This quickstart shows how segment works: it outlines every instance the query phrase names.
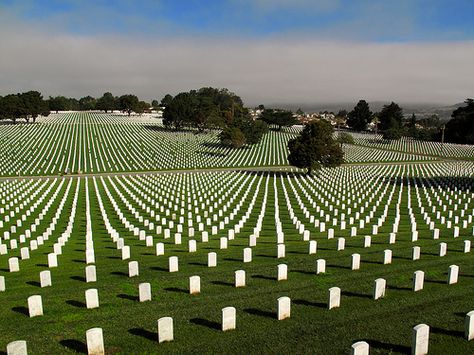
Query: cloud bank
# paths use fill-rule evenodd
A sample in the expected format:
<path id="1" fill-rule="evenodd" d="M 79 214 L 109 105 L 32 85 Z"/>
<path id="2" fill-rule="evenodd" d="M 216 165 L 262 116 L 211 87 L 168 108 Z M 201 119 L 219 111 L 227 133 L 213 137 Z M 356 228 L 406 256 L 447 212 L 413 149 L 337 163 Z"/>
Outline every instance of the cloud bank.
<path id="1" fill-rule="evenodd" d="M 55 35 L 47 31 L 9 29 L 0 30 L 0 95 L 33 89 L 41 91 L 45 96 L 61 94 L 76 97 L 88 95 L 98 96 L 107 90 L 117 95 L 132 92 L 147 100 L 160 99 L 167 93 L 173 94 L 204 86 L 226 87 L 240 95 L 248 105 L 263 103 L 313 103 L 354 102 L 361 98 L 369 100 L 392 100 L 405 103 L 428 102 L 443 104 L 459 102 L 474 95 L 474 87 L 472 59 L 474 55 L 474 41 L 427 43 L 373 43 L 338 41 L 322 41 L 290 36 L 268 39 L 232 40 L 196 38 L 162 38 L 156 39 L 119 36 L 84 36 L 69 34 Z"/>

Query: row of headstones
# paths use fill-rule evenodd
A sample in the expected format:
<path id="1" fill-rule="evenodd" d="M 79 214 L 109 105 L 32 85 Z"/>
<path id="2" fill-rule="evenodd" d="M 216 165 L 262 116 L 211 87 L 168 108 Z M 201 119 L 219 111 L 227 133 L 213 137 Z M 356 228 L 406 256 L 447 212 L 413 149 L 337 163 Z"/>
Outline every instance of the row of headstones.
<path id="1" fill-rule="evenodd" d="M 310 223 L 315 222 L 314 216 L 310 215 L 309 211 L 308 211 L 299 198 L 298 194 L 294 188 L 293 189 L 296 197 L 299 202 L 301 207 L 305 213 L 305 217 L 310 218 Z M 388 211 L 388 205 L 385 206 L 384 214 L 381 219 L 379 217 L 379 223 L 373 226 L 373 229 L 378 229 L 374 227 L 380 227 L 384 220 Z M 426 223 L 430 225 L 430 229 L 433 230 L 434 228 L 434 224 L 425 211 L 424 216 Z M 463 228 L 467 228 L 468 223 L 472 223 L 472 216 L 468 215 L 468 220 L 464 220 L 462 224 Z M 344 213 L 341 216 L 341 230 L 345 228 L 346 223 L 344 220 Z M 459 235 L 459 228 L 457 225 L 453 233 L 455 237 Z M 288 205 L 291 215 L 292 213 L 292 208 L 286 193 L 285 194 L 288 201 Z M 351 227 L 351 235 L 355 235 L 357 231 L 355 227 Z M 366 217 L 366 222 L 373 217 L 374 210 L 372 210 L 371 215 Z M 303 188 L 303 192 L 310 201 L 312 201 L 311 197 L 307 194 Z M 360 220 L 360 228 L 364 228 L 364 220 Z M 444 215 L 441 219 L 442 224 L 446 224 Z M 349 223 L 352 224 L 354 223 L 354 217 L 351 217 Z M 397 203 L 398 211 L 399 209 L 401 195 L 399 197 L 399 202 Z M 337 219 L 333 219 L 333 225 L 337 225 Z M 455 217 L 455 223 L 459 223 L 459 218 L 457 215 L 457 221 Z M 330 221 L 329 220 L 329 215 L 326 215 L 326 222 Z M 449 229 L 452 221 L 447 221 Z M 460 215 L 464 216 L 464 210 L 462 210 Z M 411 219 L 415 218 L 413 213 L 411 213 Z M 319 206 L 316 206 L 316 211 L 319 211 Z M 416 224 L 412 224 L 412 226 L 416 229 Z M 446 210 L 447 205 L 444 205 L 444 210 Z M 313 201 L 313 207 L 317 204 Z M 377 230 L 375 230 L 373 234 L 377 234 Z M 452 215 L 452 210 L 450 210 L 450 215 Z M 464 207 L 467 208 L 467 202 Z M 315 224 L 319 224 L 317 220 Z M 457 209 L 457 204 L 454 208 Z M 325 229 L 325 224 L 322 228 Z M 437 215 L 438 219 L 441 217 Z M 435 209 L 434 205 L 432 209 Z M 298 181 L 296 180 L 296 181 L 298 185 Z M 408 209 L 411 210 L 411 207 Z M 291 181 L 290 184 L 292 186 Z M 293 222 L 295 223 L 295 219 Z"/>
<path id="2" fill-rule="evenodd" d="M 150 236 L 146 237 L 144 233 L 140 233 L 133 227 L 134 234 L 138 233 L 140 240 L 146 240 L 149 247 L 153 245 L 152 237 Z M 233 233 L 230 233 L 232 230 L 229 231 L 229 239 L 233 239 L 234 234 L 240 232 L 240 225 L 244 226 L 241 220 L 239 225 L 234 228 Z M 175 242 L 179 244 L 181 241 L 181 234 L 176 232 L 175 238 Z M 202 235 L 203 241 L 208 240 L 208 232 L 203 230 Z M 107 189 L 106 191 L 107 194 L 113 203 L 114 201 Z M 215 225 L 213 228 L 213 234 L 217 234 L 217 228 Z M 128 223 L 129 230 L 132 230 L 132 226 Z M 127 228 L 127 221 L 122 221 Z M 191 244 L 190 249 L 192 250 L 196 250 Z M 169 231 L 167 236 L 165 231 L 165 239 L 168 235 L 169 238 Z M 252 202 L 255 203 L 255 196 Z M 249 211 L 247 211 L 247 215 L 250 215 Z M 249 218 L 247 216 L 243 218 Z M 112 229 L 110 226 L 108 229 Z M 219 227 L 224 227 L 223 225 Z M 106 225 L 108 221 L 107 219 Z"/>
<path id="3" fill-rule="evenodd" d="M 76 194 L 74 198 L 70 216 L 69 218 L 68 225 L 64 233 L 59 237 L 57 242 L 53 246 L 53 253 L 48 253 L 48 267 L 53 268 L 58 267 L 58 255 L 62 255 L 62 247 L 66 244 L 69 239 L 71 235 L 74 223 L 76 211 L 76 207 L 78 194 L 78 188 Z M 20 270 L 19 260 L 18 257 L 12 257 L 8 259 L 9 265 L 9 272 L 19 272 Z M 21 255 L 21 260 L 30 259 L 29 249 L 26 247 L 20 249 Z M 44 238 L 43 240 L 48 240 L 48 238 Z"/>
<path id="4" fill-rule="evenodd" d="M 62 248 L 68 240 L 72 232 L 74 223 L 79 189 L 79 182 L 75 194 L 67 227 L 65 231 L 53 246 L 54 252 L 48 254 L 48 265 L 50 268 L 58 266 L 57 255 L 62 255 Z M 43 245 L 45 240 L 48 240 L 53 230 L 54 231 L 57 220 L 55 216 L 55 220 L 53 220 L 52 224 L 42 236 L 37 237 L 36 242 L 33 240 L 30 247 L 33 250 L 37 249 L 38 245 Z M 20 265 L 18 257 L 13 257 L 8 259 L 10 272 L 20 272 Z M 67 189 L 56 214 L 62 211 L 66 200 L 71 183 L 68 183 Z M 29 259 L 30 257 L 29 248 L 25 247 L 20 250 L 22 260 Z M 17 240 L 11 240 L 11 242 L 16 241 Z"/>
<path id="5" fill-rule="evenodd" d="M 176 238 L 176 242 L 178 243 L 180 242 L 180 238 L 178 238 L 182 235 L 178 234 L 174 237 Z M 147 244 L 150 245 L 152 245 L 151 239 Z M 191 245 L 190 249 L 192 250 L 194 249 Z M 140 237 L 142 237 L 141 234 Z M 152 238 L 147 238 L 150 239 Z M 144 238 L 144 235 L 143 236 Z"/>
<path id="6" fill-rule="evenodd" d="M 412 328 L 412 354 L 417 355 L 423 355 L 428 354 L 429 344 L 429 326 L 425 324 L 420 324 Z M 102 328 L 93 328 L 86 331 L 87 350 L 89 355 L 105 355 L 103 332 Z M 157 323 L 157 337 L 159 343 L 174 341 L 174 327 L 173 318 L 169 317 L 161 317 Z M 222 320 L 221 327 L 222 331 L 236 330 L 236 309 L 233 307 L 226 307 L 222 309 Z M 283 320 L 291 317 L 291 301 L 289 297 L 280 297 L 278 300 L 278 307 L 277 320 Z M 7 345 L 7 355 L 27 355 L 27 342 L 22 340 L 12 342 Z M 469 341 L 474 339 L 474 311 L 467 313 L 465 318 L 464 333 L 465 338 Z M 351 355 L 369 355 L 369 344 L 364 341 L 354 343 L 351 347 Z"/>
<path id="7" fill-rule="evenodd" d="M 19 236 L 19 240 L 15 239 L 10 239 L 12 234 L 16 233 L 16 226 L 12 226 L 10 231 L 4 231 L 3 238 L 6 240 L 10 240 L 10 249 L 18 249 L 18 243 L 22 244 L 26 242 L 26 240 L 31 238 L 33 232 L 36 232 L 37 226 L 39 226 L 45 215 L 48 212 L 51 205 L 55 200 L 65 180 L 62 180 L 57 189 L 38 217 L 35 219 L 35 223 L 31 225 L 29 229 L 25 230 L 24 234 Z M 48 240 L 55 228 L 69 193 L 71 182 L 69 182 L 65 193 L 60 203 L 53 219 L 50 225 L 42 236 L 37 237 L 36 240 L 31 240 L 29 250 L 37 250 L 39 245 L 43 245 L 45 240 Z M 6 244 L 2 244 L 0 239 L 0 255 L 4 255 L 8 253 L 8 249 Z M 46 196 L 54 185 L 54 183 L 49 186 L 40 199 L 42 201 Z M 22 219 L 26 220 L 26 215 L 23 215 Z M 29 215 L 30 210 L 28 210 L 27 215 Z M 23 250 L 28 248 L 26 246 Z M 26 253 L 24 250 L 22 254 Z M 39 199 L 35 204 L 38 203 Z M 46 179 L 45 185 L 47 183 Z"/>

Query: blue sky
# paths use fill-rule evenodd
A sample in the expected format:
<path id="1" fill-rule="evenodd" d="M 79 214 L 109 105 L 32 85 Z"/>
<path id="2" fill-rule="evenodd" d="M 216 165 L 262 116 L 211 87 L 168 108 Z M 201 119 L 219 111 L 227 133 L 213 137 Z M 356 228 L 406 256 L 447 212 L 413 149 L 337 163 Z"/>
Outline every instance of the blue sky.
<path id="1" fill-rule="evenodd" d="M 4 0 L 0 2 L 0 10 L 19 21 L 28 23 L 47 24 L 56 30 L 74 34 L 90 35 L 105 34 L 139 34 L 145 36 L 196 36 L 257 38 L 286 35 L 298 35 L 311 36 L 320 39 L 346 39 L 368 41 L 391 42 L 454 40 L 474 39 L 474 1 L 470 0 L 186 0 L 147 0 L 143 1 L 123 0 L 63 0 L 50 0 L 26 1 Z"/>
<path id="2" fill-rule="evenodd" d="M 281 103 L 308 104 L 357 102 L 361 98 L 371 101 L 387 101 L 453 104 L 474 96 L 474 0 L 159 0 L 93 0 L 0 0 L 0 95 L 38 89 L 45 96 L 60 94 L 78 98 L 87 95 L 99 96 L 107 90 L 117 95 L 133 92 L 145 100 L 160 99 L 167 93 L 175 94 L 204 86 L 225 87 L 241 96 L 248 105 Z"/>

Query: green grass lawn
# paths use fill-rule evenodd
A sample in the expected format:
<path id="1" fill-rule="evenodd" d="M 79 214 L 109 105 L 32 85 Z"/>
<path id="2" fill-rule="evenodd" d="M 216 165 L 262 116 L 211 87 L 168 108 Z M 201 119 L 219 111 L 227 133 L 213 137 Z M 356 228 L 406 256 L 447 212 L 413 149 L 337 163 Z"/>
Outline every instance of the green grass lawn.
<path id="1" fill-rule="evenodd" d="M 85 330 L 95 327 L 103 328 L 106 353 L 293 353 L 348 354 L 352 343 L 363 339 L 371 345 L 371 354 L 406 353 L 410 351 L 412 327 L 423 322 L 430 326 L 430 354 L 469 354 L 474 352 L 474 343 L 463 339 L 464 316 L 473 309 L 474 266 L 472 253 L 463 253 L 463 240 L 472 240 L 472 222 L 454 239 L 450 228 L 441 225 L 427 206 L 426 196 L 419 185 L 422 206 L 418 204 L 414 180 L 394 180 L 378 178 L 398 168 L 362 166 L 324 171 L 318 178 L 310 179 L 291 175 L 231 173 L 173 174 L 168 176 L 114 177 L 95 180 L 109 220 L 131 248 L 131 259 L 124 261 L 107 231 L 100 210 L 93 181 L 89 178 L 92 225 L 98 282 L 85 283 L 86 214 L 85 179 L 81 178 L 78 203 L 72 234 L 59 257 L 59 267 L 51 269 L 53 287 L 39 288 L 39 272 L 47 269 L 47 254 L 52 252 L 52 245 L 66 228 L 78 179 L 74 178 L 55 231 L 45 245 L 31 252 L 31 259 L 22 261 L 20 273 L 8 273 L 8 257 L 20 255 L 18 249 L 0 257 L 0 274 L 6 277 L 6 292 L 0 293 L 0 350 L 4 350 L 9 342 L 22 339 L 27 341 L 30 352 L 46 354 L 86 352 Z M 176 213 L 170 239 L 149 231 L 155 240 L 165 242 L 165 256 L 156 256 L 154 248 L 148 247 L 123 226 L 106 193 L 106 187 L 127 219 L 142 230 L 147 229 L 121 199 L 121 195 L 133 205 L 140 216 L 152 220 L 145 208 L 133 200 L 132 195 L 170 221 Z M 430 198 L 441 197 L 443 205 L 452 206 L 448 200 L 461 201 L 459 209 L 466 207 L 465 219 L 474 209 L 472 173 L 467 170 L 465 178 L 449 179 L 423 178 L 425 184 L 431 183 L 436 189 L 426 191 Z M 209 243 L 202 243 L 197 228 L 195 207 L 212 217 L 233 197 L 230 207 L 211 224 L 216 226 L 241 202 L 241 207 L 231 222 L 216 235 L 211 235 L 211 226 L 204 227 L 209 233 Z M 368 205 L 361 219 L 375 206 L 374 218 L 354 237 L 349 237 L 350 227 L 342 230 L 337 226 L 330 226 L 332 218 L 345 212 L 347 221 L 367 201 Z M 299 202 L 315 215 L 309 196 L 332 217 L 327 226 L 335 229 L 335 238 L 331 240 L 308 220 Z M 242 250 L 246 247 L 265 202 L 265 212 L 252 263 L 242 263 Z M 295 215 L 318 243 L 317 255 L 308 255 L 308 244 L 294 226 L 286 203 L 285 190 Z M 157 319 L 168 315 L 174 319 L 174 342 L 157 344 Z M 244 226 L 226 250 L 219 250 L 219 239 L 245 215 L 255 196 L 254 205 Z M 286 258 L 276 259 L 275 185 L 280 218 L 285 236 Z M 237 309 L 237 330 L 221 332 L 221 309 L 230 305 Z M 43 296 L 44 316 L 28 318 L 27 298 L 35 293 Z M 277 297 L 291 297 L 291 318 L 280 322 L 276 319 Z M 334 285 L 342 289 L 341 308 L 327 310 L 328 289 Z M 363 248 L 364 235 L 368 235 L 388 204 L 386 220 L 368 248 Z M 188 253 L 188 211 L 192 212 L 198 247 L 197 253 Z M 66 180 L 39 229 L 41 234 L 53 217 L 70 180 Z M 386 297 L 376 301 L 372 300 L 373 281 L 379 277 L 387 279 Z M 396 244 L 388 245 L 400 190 L 401 215 Z M 100 304 L 98 309 L 86 309 L 84 291 L 90 288 L 98 288 Z M 422 219 L 421 206 L 425 209 L 440 228 L 440 240 L 432 240 L 432 233 Z M 138 303 L 138 285 L 142 282 L 151 282 L 153 301 Z M 412 274 L 417 270 L 425 271 L 425 288 L 419 292 L 412 292 Z M 418 224 L 419 240 L 412 243 L 408 211 L 408 198 Z M 188 295 L 188 278 L 194 275 L 201 276 L 201 295 Z M 459 282 L 453 286 L 446 283 L 448 267 L 453 264 L 460 266 Z M 185 218 L 182 245 L 175 245 L 173 237 L 180 216 Z M 247 287 L 234 288 L 234 271 L 245 269 Z M 276 281 L 277 266 L 280 262 L 288 265 L 288 281 Z M 157 196 L 156 204 L 170 206 L 170 215 L 163 214 L 147 200 L 154 192 Z M 168 273 L 168 256 L 179 256 L 179 273 Z M 128 278 L 129 260 L 139 261 L 140 276 Z M 361 270 L 350 271 L 352 253 L 361 254 Z M 217 251 L 218 267 L 207 268 L 207 252 Z M 315 275 L 316 261 L 320 258 L 326 259 L 326 274 Z M 393 250 L 393 264 L 382 265 L 384 249 Z M 421 260 L 411 261 L 411 255 L 413 245 L 421 246 Z M 337 237 L 346 237 L 346 250 L 336 251 Z M 449 244 L 446 257 L 438 257 L 440 241 Z M 58 186 L 57 182 L 37 210 L 42 209 Z M 419 169 L 447 169 L 449 164 L 423 167 L 420 163 Z M 33 214 L 22 227 L 18 234 L 35 219 Z M 447 219 L 449 211 L 435 204 Z M 332 211 L 323 203 L 322 196 L 334 207 Z M 345 185 L 352 178 L 353 194 Z M 209 200 L 195 203 L 205 193 Z M 348 197 L 353 210 L 348 214 Z"/>

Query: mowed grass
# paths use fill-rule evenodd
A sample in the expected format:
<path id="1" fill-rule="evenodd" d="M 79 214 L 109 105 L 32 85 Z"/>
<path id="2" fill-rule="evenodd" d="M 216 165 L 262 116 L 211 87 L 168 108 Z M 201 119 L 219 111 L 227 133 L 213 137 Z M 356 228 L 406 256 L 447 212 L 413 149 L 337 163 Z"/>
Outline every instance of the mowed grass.
<path id="1" fill-rule="evenodd" d="M 21 273 L 8 273 L 8 256 L 0 256 L 0 275 L 6 276 L 7 290 L 0 294 L 0 349 L 6 349 L 6 344 L 19 338 L 27 341 L 30 352 L 46 354 L 86 352 L 85 330 L 95 327 L 103 328 L 106 353 L 296 353 L 347 354 L 352 343 L 361 339 L 369 342 L 372 354 L 405 353 L 410 351 L 412 327 L 423 322 L 430 326 L 430 354 L 469 354 L 474 352 L 474 344 L 463 339 L 464 314 L 474 309 L 472 294 L 474 283 L 473 253 L 463 254 L 463 240 L 472 240 L 472 223 L 461 231 L 459 238 L 453 239 L 452 229 L 441 228 L 439 240 L 432 240 L 432 233 L 425 224 L 418 223 L 419 241 L 411 242 L 411 225 L 407 214 L 408 190 L 415 213 L 420 213 L 413 186 L 403 186 L 400 225 L 396 244 L 388 245 L 388 238 L 395 213 L 396 197 L 389 206 L 387 220 L 372 239 L 371 248 L 363 248 L 363 235 L 371 235 L 372 221 L 354 237 L 349 237 L 350 228 L 343 230 L 335 227 L 335 238 L 328 241 L 326 232 L 322 232 L 305 221 L 312 238 L 318 242 L 317 255 L 308 255 L 308 246 L 291 221 L 282 187 L 286 187 L 292 205 L 299 220 L 306 220 L 284 175 L 264 174 L 256 197 L 254 208 L 243 228 L 226 250 L 219 250 L 219 237 L 227 235 L 227 228 L 216 235 L 209 235 L 209 243 L 201 243 L 198 232 L 198 252 L 187 252 L 187 227 L 183 228 L 183 245 L 174 245 L 173 233 L 169 240 L 155 234 L 155 242 L 165 242 L 165 256 L 156 256 L 153 250 L 123 227 L 106 194 L 101 181 L 97 180 L 100 194 L 110 221 L 131 248 L 131 259 L 124 261 L 105 228 L 92 179 L 88 180 L 90 193 L 92 224 L 98 283 L 85 283 L 86 218 L 85 213 L 85 179 L 81 179 L 80 192 L 73 232 L 59 259 L 59 267 L 51 269 L 53 287 L 39 288 L 39 272 L 47 269 L 47 255 L 56 239 L 66 228 L 77 180 L 74 180 L 64 211 L 59 220 L 54 236 L 36 251 L 31 252 L 31 260 L 21 261 Z M 263 206 L 266 180 L 269 180 L 262 228 L 250 263 L 242 263 L 242 249 L 248 246 L 248 236 L 252 234 Z M 279 213 L 285 235 L 286 258 L 276 259 L 275 202 L 274 182 L 277 189 Z M 171 316 L 174 321 L 174 342 L 157 344 L 157 318 Z M 226 332 L 220 330 L 222 307 L 231 306 L 237 308 L 237 330 Z M 39 293 L 43 298 L 44 316 L 29 318 L 27 314 L 27 297 Z M 288 296 L 292 300 L 290 320 L 276 320 L 277 297 Z M 467 193 L 463 200 L 472 214 L 472 180 L 452 180 L 449 186 L 454 187 L 459 181 L 459 193 Z M 327 310 L 328 289 L 334 285 L 342 289 L 341 308 Z M 86 310 L 84 291 L 89 288 L 99 289 L 100 309 Z M 375 302 L 372 298 L 373 282 L 380 277 L 387 279 L 386 297 Z M 153 301 L 138 303 L 138 284 L 142 282 L 151 282 Z M 416 269 L 425 271 L 425 288 L 416 293 L 411 290 L 413 273 Z M 188 278 L 193 275 L 201 276 L 201 295 L 188 295 Z M 127 219 L 139 225 L 133 214 L 127 210 L 109 181 L 105 182 Z M 453 286 L 446 283 L 448 267 L 453 264 L 460 266 L 459 282 Z M 240 269 L 246 270 L 247 287 L 234 288 L 234 272 Z M 277 266 L 280 262 L 288 265 L 288 281 L 276 281 Z M 129 260 L 138 260 L 141 274 L 133 279 L 128 277 Z M 168 256 L 179 256 L 179 273 L 168 273 Z M 207 268 L 207 254 L 210 250 L 218 253 L 218 267 Z M 352 253 L 361 254 L 361 270 L 350 271 Z M 319 257 L 327 261 L 326 274 L 315 275 L 316 261 Z M 382 265 L 384 249 L 393 250 L 393 264 Z M 421 246 L 421 260 L 411 261 L 411 255 L 413 245 Z M 336 251 L 337 237 L 346 237 L 346 248 L 342 251 Z M 449 244 L 446 257 L 438 256 L 440 241 Z M 290 179 L 306 206 L 307 201 L 292 174 Z M 380 214 L 389 197 L 383 195 L 375 216 Z M 59 203 L 54 203 L 45 220 L 51 219 Z M 248 207 L 247 202 L 234 220 L 238 221 Z M 367 190 L 381 192 L 372 186 L 367 186 L 355 195 Z M 398 196 L 401 187 L 394 181 L 395 186 L 394 197 Z M 331 195 L 342 188 L 334 187 L 334 191 L 320 191 Z"/>

